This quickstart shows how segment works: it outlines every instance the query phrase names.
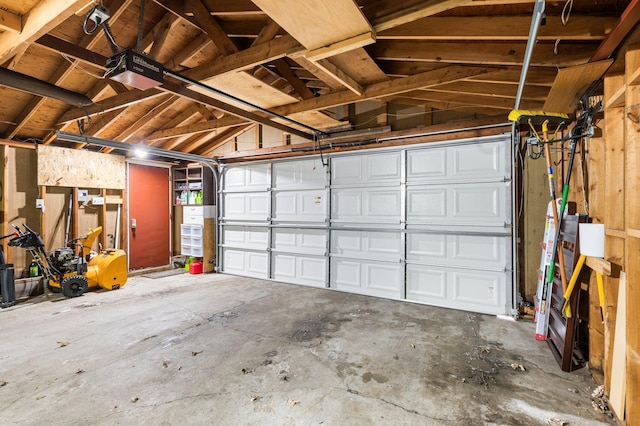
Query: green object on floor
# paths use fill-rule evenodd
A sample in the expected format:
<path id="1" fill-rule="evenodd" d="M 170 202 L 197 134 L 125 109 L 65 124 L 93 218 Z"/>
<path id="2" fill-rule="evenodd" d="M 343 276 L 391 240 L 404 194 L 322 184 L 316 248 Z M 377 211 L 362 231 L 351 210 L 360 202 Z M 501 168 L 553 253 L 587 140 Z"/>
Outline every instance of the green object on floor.
<path id="1" fill-rule="evenodd" d="M 186 260 L 184 268 L 185 270 L 185 271 L 189 272 L 189 266 L 192 261 L 193 261 L 197 259 L 194 257 L 190 257 Z"/>

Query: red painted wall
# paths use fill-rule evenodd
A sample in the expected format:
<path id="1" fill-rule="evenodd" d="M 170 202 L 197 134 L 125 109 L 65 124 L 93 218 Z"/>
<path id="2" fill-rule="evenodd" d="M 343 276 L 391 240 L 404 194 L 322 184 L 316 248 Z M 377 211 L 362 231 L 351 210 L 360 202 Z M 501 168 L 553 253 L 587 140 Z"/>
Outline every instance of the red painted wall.
<path id="1" fill-rule="evenodd" d="M 135 164 L 129 164 L 129 268 L 132 270 L 166 265 L 170 264 L 170 237 L 171 233 L 170 222 L 170 184 L 169 169 Z M 132 228 L 133 218 L 136 222 L 136 229 Z"/>

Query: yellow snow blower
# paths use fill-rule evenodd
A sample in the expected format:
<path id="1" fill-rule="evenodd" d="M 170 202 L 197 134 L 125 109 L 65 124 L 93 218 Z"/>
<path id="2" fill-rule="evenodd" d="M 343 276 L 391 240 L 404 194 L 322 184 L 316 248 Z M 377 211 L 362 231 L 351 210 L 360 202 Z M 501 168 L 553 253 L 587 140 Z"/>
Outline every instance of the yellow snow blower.
<path id="1" fill-rule="evenodd" d="M 91 251 L 94 241 L 102 231 L 102 227 L 90 229 L 86 236 L 71 241 L 76 247 L 64 247 L 55 249 L 49 256 L 44 249 L 44 242 L 40 236 L 25 224 L 22 229 L 14 224 L 15 236 L 8 242 L 9 246 L 19 247 L 29 251 L 33 257 L 46 281 L 49 290 L 53 292 L 60 292 L 66 297 L 80 297 L 89 287 L 98 287 L 109 290 L 117 289 L 125 285 L 128 277 L 126 255 L 123 249 L 111 249 L 101 250 L 97 254 Z"/>

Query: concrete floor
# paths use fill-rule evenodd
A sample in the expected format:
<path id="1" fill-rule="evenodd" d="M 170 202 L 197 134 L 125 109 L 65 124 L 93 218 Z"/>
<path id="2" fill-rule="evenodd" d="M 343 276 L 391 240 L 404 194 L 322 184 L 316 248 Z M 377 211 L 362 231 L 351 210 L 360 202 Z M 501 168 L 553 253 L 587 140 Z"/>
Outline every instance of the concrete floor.
<path id="1" fill-rule="evenodd" d="M 160 278 L 134 277 L 119 291 L 88 293 L 79 298 L 20 304 L 0 312 L 0 424 L 128 425 L 141 424 L 308 425 L 317 424 L 340 425 L 582 425 L 613 424 L 609 418 L 592 409 L 591 394 L 595 385 L 587 368 L 571 373 L 562 373 L 544 342 L 534 341 L 532 323 L 310 288 L 216 274 L 196 275 L 183 274 Z"/>

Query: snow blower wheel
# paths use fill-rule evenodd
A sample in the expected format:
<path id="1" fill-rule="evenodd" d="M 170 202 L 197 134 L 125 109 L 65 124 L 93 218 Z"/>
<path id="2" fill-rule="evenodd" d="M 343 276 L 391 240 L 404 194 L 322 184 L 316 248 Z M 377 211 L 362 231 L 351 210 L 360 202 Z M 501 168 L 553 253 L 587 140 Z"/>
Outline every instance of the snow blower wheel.
<path id="1" fill-rule="evenodd" d="M 75 275 L 66 278 L 62 280 L 61 285 L 62 293 L 65 297 L 69 298 L 81 296 L 88 288 L 88 283 L 87 279 L 83 276 L 79 275 Z"/>

